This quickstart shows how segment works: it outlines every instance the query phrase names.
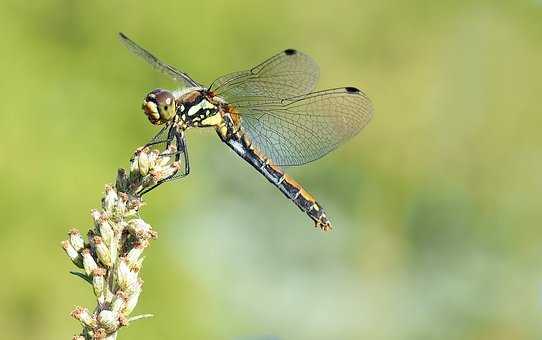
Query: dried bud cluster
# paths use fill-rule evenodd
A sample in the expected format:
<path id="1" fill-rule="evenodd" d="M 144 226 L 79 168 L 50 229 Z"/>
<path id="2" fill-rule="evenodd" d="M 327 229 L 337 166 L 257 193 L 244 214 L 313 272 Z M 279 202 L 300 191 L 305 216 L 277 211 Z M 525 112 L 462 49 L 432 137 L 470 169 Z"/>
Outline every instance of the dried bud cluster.
<path id="1" fill-rule="evenodd" d="M 129 173 L 121 168 L 118 173 L 115 187 L 106 185 L 101 210 L 92 210 L 91 215 L 95 225 L 88 231 L 86 241 L 77 229 L 70 229 L 67 240 L 60 243 L 72 262 L 84 272 L 74 273 L 92 284 L 93 291 L 97 299 L 97 307 L 91 312 L 85 307 L 76 307 L 71 315 L 83 324 L 83 331 L 72 338 L 78 340 L 102 339 L 115 340 L 119 328 L 128 324 L 129 320 L 135 320 L 146 316 L 129 317 L 136 305 L 142 290 L 143 282 L 139 275 L 143 260 L 143 251 L 158 234 L 150 226 L 137 215 L 143 203 L 138 194 L 144 190 L 157 184 L 160 180 L 175 174 L 179 168 L 178 164 L 172 161 L 171 154 L 176 151 L 172 148 L 161 152 L 154 150 L 150 152 L 146 147 L 137 150 L 134 157 L 131 161 Z"/>

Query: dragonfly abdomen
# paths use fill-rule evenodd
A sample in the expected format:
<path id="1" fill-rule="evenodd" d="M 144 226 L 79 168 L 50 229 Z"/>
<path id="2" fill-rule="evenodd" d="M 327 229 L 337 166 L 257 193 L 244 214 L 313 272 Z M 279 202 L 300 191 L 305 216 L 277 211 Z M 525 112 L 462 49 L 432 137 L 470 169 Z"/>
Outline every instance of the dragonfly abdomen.
<path id="1" fill-rule="evenodd" d="M 315 222 L 315 226 L 325 230 L 330 230 L 332 226 L 322 206 L 298 183 L 277 166 L 272 164 L 270 160 L 253 147 L 249 137 L 241 130 L 223 141 L 234 150 L 239 155 L 260 172 L 270 182 L 280 189 L 283 194 L 291 200 Z"/>
<path id="2" fill-rule="evenodd" d="M 303 189 L 303 187 L 287 174 L 283 174 L 276 183 L 274 180 L 270 180 L 289 198 L 315 222 L 315 226 L 320 228 L 326 231 L 332 229 L 331 223 L 322 207 L 314 198 L 310 193 Z M 271 167 L 277 168 L 271 165 L 267 165 L 266 167 Z M 263 174 L 268 178 L 267 175 Z"/>

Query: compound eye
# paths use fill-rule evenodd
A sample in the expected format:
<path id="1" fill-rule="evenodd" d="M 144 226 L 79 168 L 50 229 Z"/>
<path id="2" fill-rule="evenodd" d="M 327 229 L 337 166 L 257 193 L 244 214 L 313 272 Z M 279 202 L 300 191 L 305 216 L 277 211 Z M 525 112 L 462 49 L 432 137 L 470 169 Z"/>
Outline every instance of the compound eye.
<path id="1" fill-rule="evenodd" d="M 167 93 L 162 96 L 158 99 L 160 111 L 160 116 L 163 121 L 168 121 L 172 119 L 175 115 L 176 113 L 176 109 L 175 100 L 172 94 L 171 93 Z"/>
<path id="2" fill-rule="evenodd" d="M 175 98 L 170 91 L 160 89 L 156 89 L 149 93 L 146 97 L 143 106 L 145 113 L 152 124 L 158 125 L 163 124 L 171 120 L 175 116 L 176 112 Z"/>

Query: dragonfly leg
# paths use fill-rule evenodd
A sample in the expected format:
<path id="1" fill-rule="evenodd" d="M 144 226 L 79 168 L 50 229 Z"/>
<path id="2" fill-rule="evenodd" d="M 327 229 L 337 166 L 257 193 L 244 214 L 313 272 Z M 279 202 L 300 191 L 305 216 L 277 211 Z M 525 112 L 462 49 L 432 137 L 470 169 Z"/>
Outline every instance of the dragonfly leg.
<path id="1" fill-rule="evenodd" d="M 176 128 L 172 125 L 168 126 L 169 125 L 166 125 L 144 146 L 146 147 L 163 143 L 167 143 L 168 147 L 169 146 L 175 136 L 175 132 Z M 162 136 L 166 131 L 167 129 L 168 131 L 166 139 L 163 139 Z"/>
<path id="2" fill-rule="evenodd" d="M 162 128 L 161 128 L 159 132 L 154 136 L 153 137 L 150 141 L 151 143 L 157 141 L 155 140 L 159 140 L 162 134 L 168 129 L 168 125 L 166 125 Z"/>
<path id="3" fill-rule="evenodd" d="M 175 157 L 176 161 L 180 161 L 180 155 L 179 151 L 181 151 L 183 155 L 184 165 L 184 170 L 181 174 L 177 174 L 173 176 L 179 176 L 176 178 L 181 178 L 187 176 L 190 172 L 189 158 L 188 153 L 188 149 L 186 141 L 184 134 L 184 132 L 178 132 L 176 137 L 177 147 L 178 152 L 177 153 Z"/>
<path id="4" fill-rule="evenodd" d="M 181 158 L 181 154 L 183 156 L 184 168 L 183 170 L 178 172 L 171 176 L 162 180 L 161 179 L 161 183 L 178 179 L 185 177 L 190 173 L 190 166 L 189 162 L 188 149 L 185 137 L 183 131 L 179 132 L 175 132 L 176 147 L 177 151 L 174 153 L 175 157 L 175 162 L 179 162 Z"/>
<path id="5" fill-rule="evenodd" d="M 139 195 L 139 197 L 149 192 L 164 183 L 185 177 L 189 174 L 190 170 L 186 139 L 183 132 L 179 132 L 175 130 L 173 134 L 176 141 L 176 146 L 177 150 L 174 154 L 176 163 L 180 160 L 181 154 L 183 155 L 184 166 L 183 170 L 163 179 L 159 180 L 156 184 L 142 191 Z"/>
<path id="6" fill-rule="evenodd" d="M 136 151 L 136 154 L 140 150 L 148 147 L 151 146 L 159 144 L 166 143 L 166 149 L 170 147 L 171 143 L 175 137 L 175 127 L 171 125 L 172 126 L 165 126 L 147 143 Z M 166 132 L 164 131 L 168 131 L 167 137 L 164 140 L 161 136 Z M 129 160 L 133 161 L 135 155 Z"/>

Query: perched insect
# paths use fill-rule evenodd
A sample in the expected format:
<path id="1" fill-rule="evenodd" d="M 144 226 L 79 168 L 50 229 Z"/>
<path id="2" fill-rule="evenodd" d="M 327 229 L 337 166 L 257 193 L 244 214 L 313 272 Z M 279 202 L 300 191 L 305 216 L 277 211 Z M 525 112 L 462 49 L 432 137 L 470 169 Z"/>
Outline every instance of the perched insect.
<path id="1" fill-rule="evenodd" d="M 121 33 L 119 38 L 131 51 L 179 83 L 183 87 L 174 91 L 159 89 L 151 91 L 145 98 L 142 107 L 150 122 L 156 125 L 165 125 L 161 130 L 147 145 L 166 143 L 177 147 L 176 161 L 183 157 L 184 170 L 161 181 L 157 185 L 169 180 L 186 176 L 189 172 L 189 161 L 184 131 L 192 127 L 214 127 L 222 141 L 279 189 L 315 222 L 315 226 L 325 230 L 331 229 L 332 225 L 320 204 L 295 181 L 282 170 L 280 166 L 297 166 L 319 159 L 359 132 L 372 118 L 372 106 L 366 94 L 354 87 L 345 87 L 313 92 L 319 76 L 319 68 L 312 58 L 297 50 L 287 49 L 248 70 L 232 73 L 218 78 L 208 87 L 201 86 L 187 74 L 163 62 Z"/>

